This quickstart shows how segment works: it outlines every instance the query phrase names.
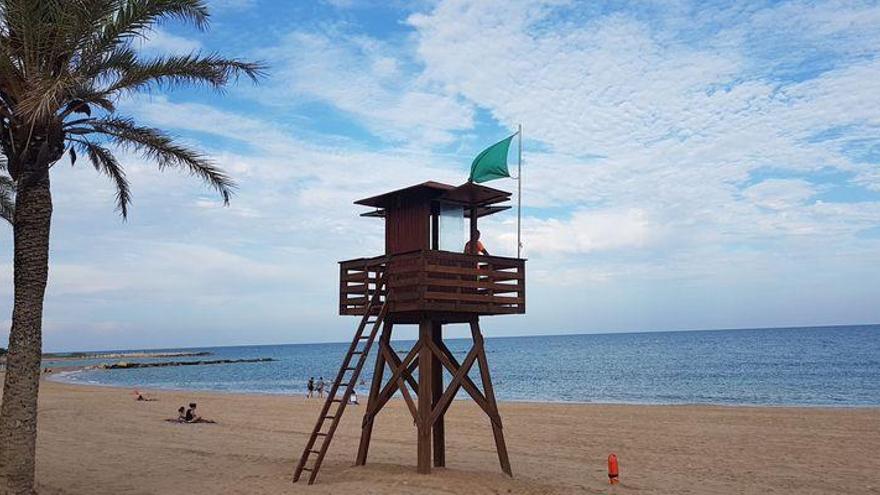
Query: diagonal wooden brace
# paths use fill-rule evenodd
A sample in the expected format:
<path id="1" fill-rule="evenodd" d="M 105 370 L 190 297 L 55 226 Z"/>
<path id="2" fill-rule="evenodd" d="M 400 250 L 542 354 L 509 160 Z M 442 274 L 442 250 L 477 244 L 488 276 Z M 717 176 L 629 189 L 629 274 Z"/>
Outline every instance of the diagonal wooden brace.
<path id="1" fill-rule="evenodd" d="M 474 363 L 477 359 L 478 355 L 478 349 L 475 345 L 470 351 L 463 362 L 462 366 L 456 370 L 450 383 L 445 392 L 437 402 L 433 409 L 430 420 L 432 425 L 442 413 L 445 412 L 455 395 L 463 379 L 467 374 Z"/>

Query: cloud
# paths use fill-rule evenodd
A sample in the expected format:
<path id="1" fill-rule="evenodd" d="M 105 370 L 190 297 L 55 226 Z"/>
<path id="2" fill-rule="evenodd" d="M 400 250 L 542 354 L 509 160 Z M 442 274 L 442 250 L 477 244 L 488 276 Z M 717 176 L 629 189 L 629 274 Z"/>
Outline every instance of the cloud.
<path id="1" fill-rule="evenodd" d="M 576 210 L 569 219 L 564 220 L 554 219 L 528 218 L 525 223 L 526 227 L 523 235 L 528 241 L 528 255 L 585 254 L 597 251 L 636 249 L 644 248 L 659 240 L 662 235 L 662 227 L 651 224 L 646 211 L 637 209 L 617 210 L 611 209 L 599 210 Z M 508 233 L 501 238 L 510 241 L 512 234 Z"/>
<path id="2" fill-rule="evenodd" d="M 775 179 L 769 179 L 748 188 L 743 191 L 744 196 L 750 200 L 754 205 L 775 210 L 782 210 L 799 207 L 816 194 L 816 188 L 808 182 L 803 180 Z"/>
<path id="3" fill-rule="evenodd" d="M 168 32 L 160 28 L 151 31 L 146 38 L 139 39 L 135 46 L 143 53 L 154 56 L 170 54 L 181 55 L 189 54 L 198 51 L 202 49 L 202 44 L 197 40 L 175 35 Z"/>
<path id="4" fill-rule="evenodd" d="M 211 0 L 210 5 L 212 9 L 224 11 L 238 11 L 251 8 L 257 5 L 257 0 Z"/>
<path id="5" fill-rule="evenodd" d="M 473 128 L 474 112 L 472 106 L 425 83 L 411 73 L 406 52 L 394 48 L 386 43 L 365 35 L 354 35 L 332 28 L 327 32 L 293 32 L 284 38 L 279 47 L 263 51 L 276 69 L 276 80 L 284 82 L 273 87 L 277 94 L 274 101 L 286 103 L 314 100 L 328 103 L 361 121 L 376 135 L 393 142 L 440 144 L 451 142 L 454 132 Z"/>

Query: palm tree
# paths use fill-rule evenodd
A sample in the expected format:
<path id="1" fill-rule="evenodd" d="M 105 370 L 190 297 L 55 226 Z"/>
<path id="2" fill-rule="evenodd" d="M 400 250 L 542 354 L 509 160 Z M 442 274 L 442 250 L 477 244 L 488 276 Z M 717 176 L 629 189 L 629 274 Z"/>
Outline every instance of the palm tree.
<path id="1" fill-rule="evenodd" d="M 262 74 L 262 65 L 210 54 L 171 55 L 147 58 L 135 49 L 134 41 L 148 36 L 153 25 L 166 20 L 179 20 L 202 29 L 207 28 L 208 10 L 203 0 L 0 0 L 0 149 L 14 194 L 14 301 L 0 422 L 0 471 L 9 493 L 31 493 L 33 488 L 36 435 L 36 411 L 40 367 L 42 310 L 48 272 L 48 252 L 52 203 L 49 178 L 52 167 L 67 153 L 75 164 L 81 156 L 116 185 L 116 206 L 124 219 L 131 201 L 128 179 L 113 151 L 120 148 L 135 151 L 156 163 L 160 169 L 179 168 L 202 179 L 228 203 L 234 184 L 228 175 L 197 151 L 177 143 L 165 132 L 137 124 L 133 119 L 117 114 L 116 104 L 121 96 L 152 88 L 194 84 L 221 89 L 241 75 L 255 80 Z"/>

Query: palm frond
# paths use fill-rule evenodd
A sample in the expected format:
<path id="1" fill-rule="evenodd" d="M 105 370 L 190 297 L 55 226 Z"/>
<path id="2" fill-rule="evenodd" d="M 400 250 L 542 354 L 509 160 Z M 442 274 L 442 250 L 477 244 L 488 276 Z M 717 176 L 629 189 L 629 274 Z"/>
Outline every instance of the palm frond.
<path id="1" fill-rule="evenodd" d="M 106 88 L 106 94 L 111 95 L 124 91 L 140 91 L 152 84 L 163 86 L 171 86 L 187 84 L 205 84 L 215 89 L 221 89 L 231 81 L 243 75 L 255 82 L 264 74 L 265 68 L 263 64 L 224 58 L 215 54 L 203 55 L 194 53 L 189 55 L 160 57 L 149 61 L 132 61 L 120 74 L 119 78 Z"/>
<path id="2" fill-rule="evenodd" d="M 124 220 L 127 218 L 128 207 L 131 201 L 130 187 L 123 168 L 119 163 L 111 151 L 104 147 L 94 143 L 86 139 L 73 139 L 82 153 L 86 155 L 96 170 L 108 176 L 114 183 L 116 187 L 116 198 L 117 208 Z"/>
<path id="3" fill-rule="evenodd" d="M 236 186 L 233 180 L 210 160 L 199 152 L 175 142 L 172 137 L 160 130 L 135 124 L 131 119 L 119 117 L 108 117 L 88 123 L 86 128 L 73 128 L 66 131 L 71 134 L 99 134 L 107 137 L 117 146 L 130 149 L 140 153 L 148 160 L 156 162 L 161 169 L 168 167 L 182 168 L 191 174 L 199 177 L 221 194 L 224 204 L 228 204 L 232 193 Z"/>
<path id="4" fill-rule="evenodd" d="M 206 3 L 201 0 L 121 0 L 116 2 L 116 9 L 112 16 L 106 20 L 85 49 L 84 52 L 92 56 L 97 56 L 129 42 L 133 38 L 144 35 L 158 22 L 165 19 L 175 19 L 195 25 L 198 29 L 203 29 L 207 26 L 209 15 Z"/>
<path id="5" fill-rule="evenodd" d="M 60 110 L 64 105 L 68 88 L 76 84 L 73 75 L 66 74 L 56 78 L 46 79 L 35 81 L 29 90 L 23 96 L 16 108 L 16 112 L 28 120 L 32 120 L 42 122 Z"/>

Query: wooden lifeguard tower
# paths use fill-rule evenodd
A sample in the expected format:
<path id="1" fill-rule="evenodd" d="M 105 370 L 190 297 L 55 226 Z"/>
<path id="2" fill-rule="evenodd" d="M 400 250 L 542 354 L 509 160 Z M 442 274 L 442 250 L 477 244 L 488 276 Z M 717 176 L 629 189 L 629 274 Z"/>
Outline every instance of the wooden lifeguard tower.
<path id="1" fill-rule="evenodd" d="M 445 466 L 445 441 L 444 416 L 458 391 L 463 388 L 489 417 L 502 471 L 512 475 L 478 319 L 482 315 L 521 314 L 525 312 L 525 263 L 524 259 L 463 253 L 466 241 L 475 246 L 478 218 L 508 209 L 510 193 L 469 182 L 457 187 L 436 182 L 426 182 L 354 202 L 374 209 L 361 216 L 383 218 L 385 223 L 385 255 L 369 258 L 361 258 L 340 262 L 340 314 L 360 316 L 360 323 L 294 473 L 294 483 L 307 471 L 309 484 L 313 483 L 375 339 L 381 329 L 369 397 L 364 415 L 356 465 L 365 465 L 375 417 L 398 390 L 413 417 L 418 432 L 417 463 L 419 473 L 430 473 L 432 464 L 438 467 Z M 474 345 L 461 362 L 443 342 L 443 324 L 468 323 Z M 405 356 L 399 356 L 390 344 L 393 328 L 400 325 L 419 325 L 418 340 Z M 467 375 L 475 362 L 479 367 L 482 389 Z M 444 368 L 453 376 L 444 389 Z M 383 381 L 387 369 L 391 377 Z"/>

